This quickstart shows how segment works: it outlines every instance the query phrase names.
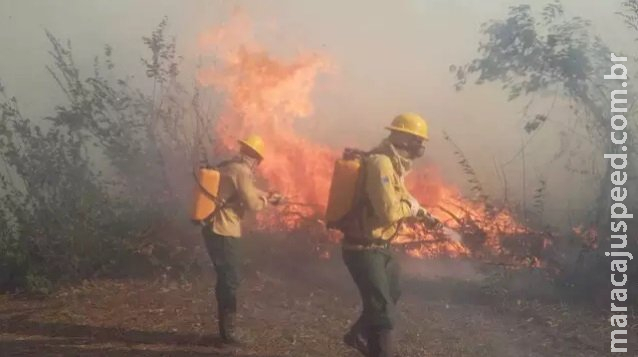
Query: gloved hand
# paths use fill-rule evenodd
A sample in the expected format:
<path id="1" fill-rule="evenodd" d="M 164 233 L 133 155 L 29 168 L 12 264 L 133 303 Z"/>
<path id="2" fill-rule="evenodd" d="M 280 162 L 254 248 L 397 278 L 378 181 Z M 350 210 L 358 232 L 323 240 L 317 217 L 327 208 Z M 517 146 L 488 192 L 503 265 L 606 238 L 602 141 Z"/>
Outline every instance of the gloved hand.
<path id="1" fill-rule="evenodd" d="M 435 217 L 428 213 L 426 218 L 429 228 L 436 230 L 443 228 L 443 226 L 442 222 Z"/>
<path id="2" fill-rule="evenodd" d="M 270 204 L 277 205 L 281 204 L 284 200 L 284 198 L 281 194 L 277 193 L 270 193 L 268 199 L 268 201 Z"/>
<path id="3" fill-rule="evenodd" d="M 430 214 L 425 208 L 421 208 L 417 216 L 417 217 L 422 219 L 426 224 L 428 228 L 435 229 L 439 229 L 443 227 L 443 224 L 435 217 Z"/>
<path id="4" fill-rule="evenodd" d="M 410 215 L 413 217 L 418 217 L 420 213 L 420 212 L 424 211 L 419 202 L 414 197 L 410 196 L 408 196 L 407 201 L 409 203 L 410 209 Z"/>

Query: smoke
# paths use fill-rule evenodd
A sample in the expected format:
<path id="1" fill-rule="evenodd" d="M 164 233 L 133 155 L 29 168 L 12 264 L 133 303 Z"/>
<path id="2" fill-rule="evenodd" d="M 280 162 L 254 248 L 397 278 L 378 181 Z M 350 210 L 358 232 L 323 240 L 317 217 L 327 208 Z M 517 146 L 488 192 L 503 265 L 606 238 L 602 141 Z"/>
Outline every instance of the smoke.
<path id="1" fill-rule="evenodd" d="M 0 78 L 11 93 L 30 105 L 25 110 L 30 117 L 50 113 L 56 103 L 64 99 L 46 70 L 48 45 L 41 29 L 46 28 L 59 37 L 72 40 L 77 63 L 86 71 L 91 71 L 94 57 L 108 43 L 114 48 L 114 60 L 123 75 L 141 73 L 140 57 L 145 56 L 139 37 L 148 34 L 164 15 L 169 15 L 170 29 L 176 36 L 179 53 L 184 56 L 182 67 L 183 78 L 189 81 L 196 77 L 197 65 L 207 57 L 199 49 L 200 34 L 226 21 L 239 4 L 249 16 L 255 28 L 255 39 L 271 52 L 287 56 L 298 52 L 318 50 L 329 55 L 337 68 L 335 74 L 319 78 L 312 95 L 314 110 L 306 121 L 295 123 L 295 128 L 316 142 L 336 148 L 347 146 L 372 147 L 385 135 L 383 128 L 395 114 L 405 111 L 419 112 L 428 118 L 433 131 L 424 165 L 434 163 L 445 181 L 463 187 L 466 180 L 442 134 L 446 130 L 465 152 L 489 192 L 496 197 L 503 195 L 503 180 L 494 165 L 509 160 L 526 138 L 522 130 L 521 111 L 525 103 L 517 102 L 509 103 L 499 87 L 480 86 L 455 94 L 448 69 L 451 64 L 463 63 L 474 57 L 480 37 L 478 31 L 480 23 L 504 16 L 508 6 L 526 3 L 530 1 L 506 0 L 480 2 L 469 0 L 441 1 L 336 1 L 304 2 L 289 0 L 277 1 L 189 2 L 146 0 L 114 0 L 103 3 L 69 0 L 64 7 L 35 0 L 24 0 L 19 2 L 3 2 L 0 6 L 0 32 L 11 35 L 0 38 Z M 533 193 L 538 176 L 547 174 L 548 190 L 546 209 L 553 223 L 564 224 L 565 211 L 588 206 L 590 198 L 584 195 L 593 182 L 578 176 L 568 181 L 562 160 L 550 161 L 552 154 L 561 143 L 560 127 L 552 127 L 537 137 L 527 150 L 527 192 L 522 192 L 521 167 L 517 162 L 507 167 L 508 194 L 510 200 L 516 202 Z M 595 28 L 606 41 L 630 52 L 636 43 L 625 39 L 626 32 L 614 14 L 618 10 L 613 2 L 588 2 L 565 0 L 566 10 L 571 14 L 593 20 Z M 556 116 L 570 116 L 569 110 L 557 110 Z M 148 86 L 142 75 L 135 80 Z"/>
<path id="2" fill-rule="evenodd" d="M 463 238 L 461 234 L 454 230 L 448 227 L 444 227 L 443 230 L 444 235 L 449 239 L 457 243 L 461 243 L 463 242 Z"/>
<path id="3" fill-rule="evenodd" d="M 478 282 L 485 280 L 486 276 L 477 269 L 474 263 L 460 259 L 429 259 L 425 260 L 409 258 L 406 258 L 401 261 L 402 267 L 402 272 L 407 279 L 422 280 L 456 280 Z"/>

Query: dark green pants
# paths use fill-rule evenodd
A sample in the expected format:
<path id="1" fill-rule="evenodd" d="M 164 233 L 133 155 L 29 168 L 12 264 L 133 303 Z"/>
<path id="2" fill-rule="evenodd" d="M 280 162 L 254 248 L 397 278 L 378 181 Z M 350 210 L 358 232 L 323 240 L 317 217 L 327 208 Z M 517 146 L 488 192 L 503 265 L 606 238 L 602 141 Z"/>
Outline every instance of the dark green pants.
<path id="1" fill-rule="evenodd" d="M 389 248 L 384 249 L 356 250 L 343 250 L 343 259 L 359 291 L 362 301 L 363 309 L 360 317 L 353 328 L 366 330 L 376 330 L 393 329 L 395 320 L 395 307 L 401 294 L 399 282 L 400 269 L 398 263 Z"/>
<path id="2" fill-rule="evenodd" d="M 215 290 L 219 313 L 235 313 L 237 309 L 236 293 L 240 283 L 240 272 L 241 240 L 236 238 L 221 236 L 213 233 L 209 227 L 204 227 L 203 231 L 204 239 L 208 253 L 214 265 L 217 277 Z"/>

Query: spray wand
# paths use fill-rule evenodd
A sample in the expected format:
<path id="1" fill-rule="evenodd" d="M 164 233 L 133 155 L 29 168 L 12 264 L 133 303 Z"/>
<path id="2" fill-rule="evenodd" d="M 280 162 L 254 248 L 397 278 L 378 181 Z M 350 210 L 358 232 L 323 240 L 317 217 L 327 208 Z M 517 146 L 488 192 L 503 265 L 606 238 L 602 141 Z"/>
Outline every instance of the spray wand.
<path id="1" fill-rule="evenodd" d="M 444 225 L 440 220 L 433 216 L 428 211 L 423 211 L 423 214 L 418 216 L 420 222 L 424 225 L 426 229 L 431 229 L 440 230 L 447 239 L 461 244 L 463 243 L 462 235 L 455 230 Z M 269 192 L 269 198 L 274 204 L 279 205 L 307 207 L 318 208 L 322 207 L 322 205 L 297 201 L 292 201 L 287 197 L 274 192 Z M 434 239 L 436 240 L 418 241 L 409 242 L 410 244 L 415 243 L 436 243 L 445 241 L 446 239 Z"/>
<path id="2" fill-rule="evenodd" d="M 318 204 L 309 203 L 298 201 L 292 201 L 287 197 L 275 192 L 268 192 L 268 198 L 270 202 L 276 205 L 296 206 L 305 207 L 321 208 L 322 206 Z"/>
<path id="3" fill-rule="evenodd" d="M 451 228 L 446 226 L 438 219 L 430 214 L 429 212 L 423 211 L 423 214 L 418 216 L 418 217 L 426 229 L 440 230 L 446 238 L 457 243 L 463 243 L 463 239 L 462 235 L 455 230 Z"/>

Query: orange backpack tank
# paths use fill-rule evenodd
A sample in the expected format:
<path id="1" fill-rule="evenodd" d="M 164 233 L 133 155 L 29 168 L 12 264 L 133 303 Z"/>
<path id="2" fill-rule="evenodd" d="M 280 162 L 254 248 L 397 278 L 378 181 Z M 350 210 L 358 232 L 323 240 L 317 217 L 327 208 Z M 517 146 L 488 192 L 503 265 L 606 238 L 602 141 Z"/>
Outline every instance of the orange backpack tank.
<path id="1" fill-rule="evenodd" d="M 194 192 L 194 201 L 191 219 L 196 222 L 200 222 L 208 218 L 214 211 L 216 207 L 216 201 L 219 190 L 220 177 L 220 173 L 218 170 L 210 168 L 200 168 L 196 175 L 197 183 Z"/>
<path id="2" fill-rule="evenodd" d="M 367 153 L 354 149 L 345 149 L 343 157 L 335 162 L 334 170 L 331 183 L 326 211 L 326 223 L 328 228 L 334 228 L 339 229 L 342 224 L 343 220 L 347 218 L 348 214 L 352 212 L 356 205 L 359 181 L 362 164 L 362 158 Z"/>

